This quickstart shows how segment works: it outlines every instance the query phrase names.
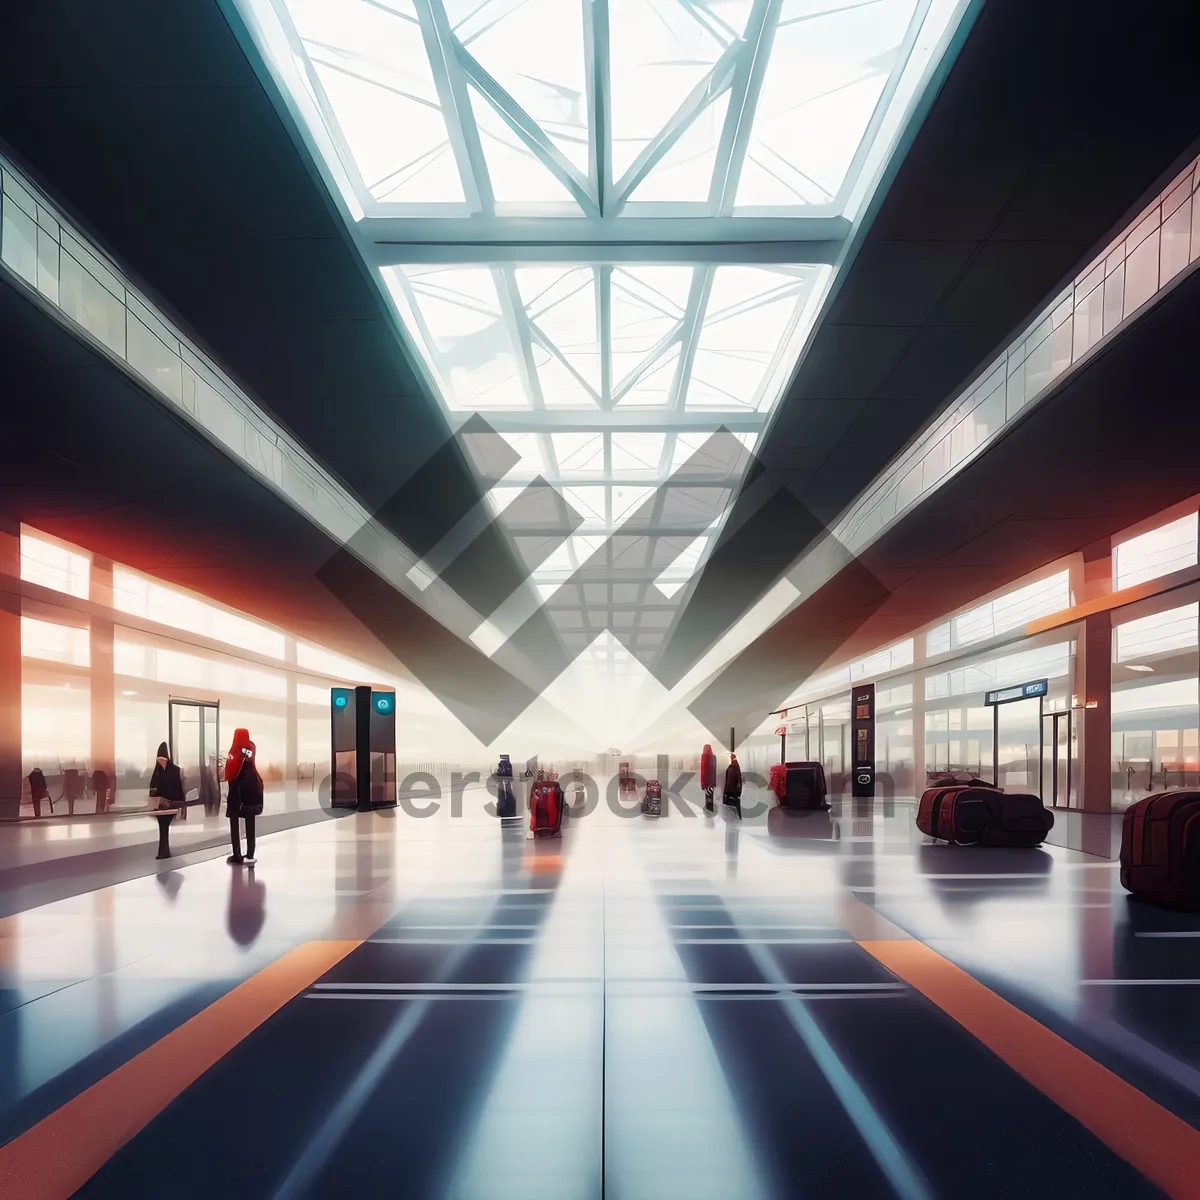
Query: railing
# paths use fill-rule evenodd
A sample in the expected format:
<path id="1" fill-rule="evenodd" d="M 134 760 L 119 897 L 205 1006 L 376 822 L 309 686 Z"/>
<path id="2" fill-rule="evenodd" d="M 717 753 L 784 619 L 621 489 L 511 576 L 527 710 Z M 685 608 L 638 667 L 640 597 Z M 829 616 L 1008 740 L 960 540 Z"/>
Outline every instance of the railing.
<path id="1" fill-rule="evenodd" d="M 99 349 L 137 374 L 153 394 L 176 409 L 207 438 L 234 456 L 245 468 L 342 545 L 353 541 L 354 551 L 402 591 L 411 591 L 403 581 L 417 558 L 393 535 L 381 528 L 368 511 L 131 284 L 116 265 L 73 228 L 54 205 L 0 155 L 0 265 L 30 287 Z"/>
<path id="2" fill-rule="evenodd" d="M 833 535 L 851 554 L 859 554 L 887 528 L 981 453 L 1022 411 L 1043 399 L 1057 380 L 1200 259 L 1200 162 L 1198 158 L 1176 177 L 1157 199 L 1067 286 L 928 431 L 892 463 L 834 527 Z"/>

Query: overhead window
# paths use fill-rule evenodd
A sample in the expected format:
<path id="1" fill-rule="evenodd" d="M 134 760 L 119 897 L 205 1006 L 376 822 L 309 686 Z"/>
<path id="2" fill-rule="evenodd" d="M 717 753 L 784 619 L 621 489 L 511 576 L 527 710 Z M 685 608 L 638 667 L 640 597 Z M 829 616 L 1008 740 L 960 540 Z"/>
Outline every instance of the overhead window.
<path id="1" fill-rule="evenodd" d="M 1118 544 L 1113 551 L 1113 572 L 1115 589 L 1123 589 L 1197 564 L 1198 526 L 1198 514 L 1193 512 L 1177 520 Z"/>

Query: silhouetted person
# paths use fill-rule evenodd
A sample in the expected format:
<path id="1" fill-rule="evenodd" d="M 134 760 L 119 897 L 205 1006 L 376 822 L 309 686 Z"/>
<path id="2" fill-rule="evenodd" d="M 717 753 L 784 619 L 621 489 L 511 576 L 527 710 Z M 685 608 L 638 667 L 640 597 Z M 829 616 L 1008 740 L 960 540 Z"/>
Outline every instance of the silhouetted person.
<path id="1" fill-rule="evenodd" d="M 179 767 L 170 760 L 167 743 L 163 741 L 159 746 L 155 766 L 150 780 L 149 795 L 156 809 L 179 809 L 181 821 L 186 810 L 185 795 L 182 775 Z"/>
<path id="2" fill-rule="evenodd" d="M 239 728 L 234 731 L 233 742 L 225 763 L 225 777 L 228 784 L 226 814 L 230 821 L 231 839 L 233 853 L 226 861 L 232 865 L 255 862 L 255 818 L 263 809 L 263 782 L 255 764 L 256 748 L 245 728 Z M 238 823 L 239 819 L 244 820 L 246 829 L 247 853 L 243 859 Z"/>
<path id="3" fill-rule="evenodd" d="M 735 754 L 731 754 L 731 762 L 725 773 L 723 796 L 723 803 L 733 808 L 741 819 L 742 774 Z"/>
<path id="4" fill-rule="evenodd" d="M 53 812 L 53 804 L 43 771 L 39 767 L 34 767 L 28 777 L 35 818 L 40 818 L 42 801 L 49 803 L 51 812 Z"/>
<path id="5" fill-rule="evenodd" d="M 716 779 L 716 760 L 710 744 L 705 744 L 700 759 L 700 783 L 705 793 L 705 808 L 708 813 L 714 813 L 714 794 Z"/>
<path id="6" fill-rule="evenodd" d="M 105 813 L 110 806 L 108 778 L 107 773 L 101 769 L 95 769 L 92 774 L 91 783 L 96 805 L 95 813 Z"/>
<path id="7" fill-rule="evenodd" d="M 75 803 L 84 797 L 85 789 L 85 780 L 81 771 L 76 768 L 70 768 L 63 771 L 63 794 L 68 804 L 68 815 L 73 816 Z"/>

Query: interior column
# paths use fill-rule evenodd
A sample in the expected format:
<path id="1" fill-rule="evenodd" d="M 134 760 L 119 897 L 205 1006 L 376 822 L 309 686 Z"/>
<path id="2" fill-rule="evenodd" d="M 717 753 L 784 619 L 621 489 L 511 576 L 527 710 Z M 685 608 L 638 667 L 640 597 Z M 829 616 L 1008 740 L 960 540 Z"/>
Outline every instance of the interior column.
<path id="1" fill-rule="evenodd" d="M 1076 655 L 1076 699 L 1083 706 L 1080 735 L 1080 808 L 1091 812 L 1110 812 L 1112 799 L 1111 743 L 1112 624 L 1109 610 L 1087 616 L 1081 627 Z M 1110 541 L 1105 539 L 1085 548 L 1074 575 L 1076 604 L 1100 598 L 1112 592 L 1112 554 Z"/>
<path id="2" fill-rule="evenodd" d="M 114 625 L 112 618 L 93 615 L 90 626 L 90 700 L 91 708 L 90 769 L 103 771 L 107 776 L 109 790 L 108 797 L 109 805 L 116 799 Z M 92 602 L 111 610 L 113 603 L 113 563 L 104 557 L 93 556 L 91 564 L 89 595 Z M 102 811 L 102 798 L 97 796 L 96 811 Z"/>
<path id="3" fill-rule="evenodd" d="M 20 522 L 0 515 L 0 819 L 19 817 L 22 788 L 22 670 L 21 647 L 20 545 Z"/>
<path id="4" fill-rule="evenodd" d="M 285 660 L 288 665 L 286 676 L 287 690 L 286 696 L 284 789 L 286 809 L 291 810 L 299 808 L 298 731 L 298 702 L 296 672 L 297 655 L 296 638 L 288 633 L 285 637 Z"/>

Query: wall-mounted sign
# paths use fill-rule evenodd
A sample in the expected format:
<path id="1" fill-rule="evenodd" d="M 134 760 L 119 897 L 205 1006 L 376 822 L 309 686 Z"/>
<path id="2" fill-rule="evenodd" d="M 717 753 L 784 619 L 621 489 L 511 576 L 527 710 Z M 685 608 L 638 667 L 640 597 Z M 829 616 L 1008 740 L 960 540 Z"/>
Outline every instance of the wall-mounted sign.
<path id="1" fill-rule="evenodd" d="M 873 797 L 875 777 L 875 715 L 875 684 L 856 685 L 851 692 L 851 735 L 852 739 L 851 790 L 854 797 Z"/>
<path id="2" fill-rule="evenodd" d="M 1048 692 L 1048 680 L 1044 679 L 992 691 L 985 693 L 985 705 L 989 706 L 1007 703 L 1021 700 L 1046 696 Z"/>

